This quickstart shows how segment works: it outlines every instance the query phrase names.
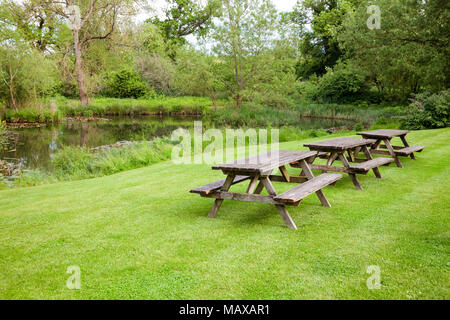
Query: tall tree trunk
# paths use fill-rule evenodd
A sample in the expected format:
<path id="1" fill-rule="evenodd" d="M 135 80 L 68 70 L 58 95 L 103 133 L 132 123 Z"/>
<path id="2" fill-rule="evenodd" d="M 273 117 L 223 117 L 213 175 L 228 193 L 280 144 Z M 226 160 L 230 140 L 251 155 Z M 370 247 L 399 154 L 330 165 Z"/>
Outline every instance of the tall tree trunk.
<path id="1" fill-rule="evenodd" d="M 81 44 L 79 40 L 79 30 L 74 28 L 73 30 L 74 42 L 75 52 L 76 68 L 78 87 L 79 95 L 81 103 L 84 106 L 89 104 L 89 99 L 86 88 L 85 82 L 82 65 L 82 61 Z"/>

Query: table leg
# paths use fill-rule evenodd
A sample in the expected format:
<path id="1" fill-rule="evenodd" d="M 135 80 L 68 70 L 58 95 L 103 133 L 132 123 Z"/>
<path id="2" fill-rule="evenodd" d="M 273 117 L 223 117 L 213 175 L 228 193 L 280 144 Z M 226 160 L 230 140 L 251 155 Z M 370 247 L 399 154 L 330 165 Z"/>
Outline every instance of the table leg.
<path id="1" fill-rule="evenodd" d="M 309 165 L 313 163 L 317 157 L 317 155 L 310 157 L 306 159 L 306 161 L 308 164 Z M 307 179 L 306 175 L 303 169 L 302 168 L 300 175 L 300 177 Z"/>
<path id="2" fill-rule="evenodd" d="M 371 146 L 371 150 L 378 150 L 379 147 L 382 141 L 382 139 L 377 139 L 377 141 Z M 364 135 L 364 139 L 369 139 L 369 137 L 365 137 Z"/>
<path id="3" fill-rule="evenodd" d="M 295 224 L 284 205 L 275 205 L 281 216 L 284 221 L 285 225 L 289 228 L 297 230 L 297 228 Z M 269 178 L 268 177 L 264 177 L 260 179 L 262 180 L 261 181 L 268 192 L 270 196 L 276 196 L 277 194 Z"/>
<path id="4" fill-rule="evenodd" d="M 349 173 L 349 175 L 355 187 L 360 190 L 363 190 L 362 186 L 360 185 L 359 181 L 354 173 Z M 350 165 L 345 156 L 343 152 L 338 154 L 339 156 L 339 158 L 343 163 L 345 167 L 345 168 L 349 169 L 350 167 Z"/>
<path id="5" fill-rule="evenodd" d="M 256 187 L 259 180 L 259 175 L 257 175 L 253 177 L 250 182 L 246 192 L 248 194 L 252 194 L 254 191 Z"/>
<path id="6" fill-rule="evenodd" d="M 216 199 L 208 215 L 209 218 L 215 218 L 217 214 L 217 213 L 221 206 L 223 202 L 223 199 Z M 221 191 L 228 191 L 230 188 L 232 184 L 235 177 L 235 175 L 228 175 L 221 189 Z"/>
<path id="7" fill-rule="evenodd" d="M 384 142 L 385 144 L 389 152 L 389 153 L 394 159 L 397 166 L 397 167 L 402 168 L 403 168 L 403 166 L 399 159 L 395 153 L 394 149 L 391 144 L 390 141 L 390 139 L 386 138 L 385 137 Z"/>
<path id="8" fill-rule="evenodd" d="M 260 181 L 257 187 L 254 192 L 254 194 L 261 194 L 262 191 L 264 187 L 264 185 L 262 181 Z"/>
<path id="9" fill-rule="evenodd" d="M 406 136 L 404 135 L 399 137 L 401 138 L 403 144 L 404 144 L 405 147 L 409 147 L 409 145 L 406 139 Z M 416 158 L 413 152 L 412 154 L 411 152 L 410 157 L 412 160 L 416 160 Z"/>
<path id="10" fill-rule="evenodd" d="M 305 160 L 301 160 L 300 164 L 308 180 L 310 180 L 314 178 L 314 175 L 310 168 L 308 164 Z M 322 190 L 316 191 L 316 193 L 323 206 L 327 207 L 331 207 L 331 204 L 330 204 Z"/>
<path id="11" fill-rule="evenodd" d="M 364 146 L 362 149 L 364 154 L 365 154 L 367 160 L 372 160 L 373 158 L 367 146 Z M 372 169 L 376 177 L 380 179 L 382 178 L 381 174 L 378 167 L 376 167 Z"/>
<path id="12" fill-rule="evenodd" d="M 348 152 L 349 160 L 351 162 L 355 162 L 355 157 L 351 150 L 350 149 L 346 152 Z"/>

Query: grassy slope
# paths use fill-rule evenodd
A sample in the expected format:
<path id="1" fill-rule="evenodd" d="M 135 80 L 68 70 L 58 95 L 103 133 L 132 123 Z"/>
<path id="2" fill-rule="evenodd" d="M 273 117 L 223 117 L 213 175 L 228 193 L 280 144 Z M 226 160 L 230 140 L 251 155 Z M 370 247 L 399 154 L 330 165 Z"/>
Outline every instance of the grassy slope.
<path id="1" fill-rule="evenodd" d="M 64 298 L 120 298 L 173 299 L 190 298 L 269 298 L 278 299 L 315 298 L 346 299 L 449 298 L 449 255 L 450 199 L 448 191 L 450 147 L 450 128 L 411 133 L 410 142 L 429 146 L 415 161 L 404 158 L 405 168 L 382 167 L 383 180 L 375 179 L 372 173 L 359 179 L 366 190 L 356 191 L 347 176 L 325 192 L 334 208 L 323 208 L 315 196 L 308 197 L 298 208 L 288 208 L 300 230 L 296 231 L 285 228 L 276 210 L 272 206 L 228 201 L 224 203 L 217 219 L 208 219 L 206 215 L 213 201 L 188 193 L 189 189 L 221 177 L 220 173 L 212 171 L 207 165 L 175 166 L 167 162 L 102 178 L 0 192 L 0 298 Z M 82 289 L 73 291 L 66 289 L 66 267 L 79 264 L 82 272 Z M 382 290 L 368 290 L 366 286 L 366 268 L 370 265 L 379 265 L 381 269 Z M 295 149 L 307 141 L 320 140 L 324 137 L 281 144 L 284 149 Z M 276 184 L 277 191 L 283 191 L 291 185 Z"/>

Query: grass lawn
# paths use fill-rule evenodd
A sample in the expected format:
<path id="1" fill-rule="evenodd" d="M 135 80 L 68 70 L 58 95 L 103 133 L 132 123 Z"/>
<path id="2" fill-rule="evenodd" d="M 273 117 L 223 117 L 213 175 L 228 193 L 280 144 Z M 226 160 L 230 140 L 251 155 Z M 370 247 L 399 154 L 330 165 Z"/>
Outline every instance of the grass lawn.
<path id="1" fill-rule="evenodd" d="M 450 129 L 413 132 L 408 136 L 410 144 L 421 144 L 429 146 L 415 161 L 403 157 L 404 170 L 392 165 L 381 169 L 383 180 L 376 179 L 372 172 L 360 178 L 364 191 L 355 190 L 348 176 L 324 190 L 333 208 L 323 208 L 315 195 L 306 198 L 299 207 L 287 208 L 300 230 L 295 231 L 285 227 L 276 209 L 269 205 L 225 201 L 216 219 L 206 218 L 213 201 L 188 193 L 189 189 L 222 177 L 221 173 L 212 171 L 208 165 L 174 165 L 168 162 L 101 178 L 19 189 L 0 191 L 0 299 L 296 299 L 450 299 L 450 241 L 450 200 L 449 189 Z M 81 269 L 81 290 L 66 289 L 67 267 L 77 264 Z M 381 290 L 367 290 L 366 281 L 370 275 L 365 272 L 369 265 L 378 265 L 381 271 Z M 282 149 L 299 149 L 305 142 L 325 139 L 320 137 L 280 144 Z M 274 183 L 279 192 L 293 186 L 287 184 Z"/>

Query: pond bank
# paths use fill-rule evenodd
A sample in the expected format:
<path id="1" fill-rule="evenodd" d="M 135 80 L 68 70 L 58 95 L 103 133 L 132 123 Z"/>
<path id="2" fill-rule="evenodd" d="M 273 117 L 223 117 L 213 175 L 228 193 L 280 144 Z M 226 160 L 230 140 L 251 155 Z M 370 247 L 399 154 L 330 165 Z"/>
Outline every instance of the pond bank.
<path id="1" fill-rule="evenodd" d="M 105 121 L 93 121 L 89 122 L 67 121 L 35 127 L 19 127 L 15 129 L 9 129 L 16 134 L 16 144 L 8 149 L 16 152 L 7 154 L 3 153 L 3 157 L 22 159 L 26 161 L 27 167 L 47 170 L 50 166 L 50 161 L 56 152 L 66 146 L 85 146 L 89 148 L 95 148 L 101 146 L 114 144 L 119 141 L 148 141 L 157 138 L 170 136 L 174 130 L 181 128 L 192 130 L 195 121 L 201 121 L 205 130 L 212 128 L 230 128 L 230 126 L 218 124 L 205 117 L 125 117 L 112 117 Z M 280 127 L 280 141 L 286 141 L 295 139 L 311 130 L 323 130 L 323 133 L 331 128 L 348 128 L 354 126 L 354 122 L 345 120 L 315 119 L 311 118 L 305 119 L 297 118 L 295 123 L 291 118 L 292 125 Z M 252 127 L 243 125 L 238 128 L 277 128 L 277 125 Z"/>
<path id="2" fill-rule="evenodd" d="M 168 97 L 152 99 L 131 99 L 93 98 L 89 106 L 81 106 L 78 100 L 74 100 L 58 97 L 41 103 L 38 107 L 23 108 L 16 111 L 8 109 L 5 113 L 6 120 L 11 123 L 16 122 L 57 123 L 68 117 L 73 118 L 84 118 L 118 116 L 201 116 L 222 125 L 265 125 L 269 124 L 280 125 L 293 124 L 298 118 L 305 117 L 344 120 L 369 123 L 380 117 L 390 119 L 404 116 L 407 108 L 399 106 L 387 106 L 360 104 L 343 105 L 333 104 L 321 104 L 301 102 L 287 108 L 278 108 L 256 105 L 248 103 L 240 108 L 236 108 L 226 101 L 219 101 L 219 105 L 227 107 L 213 107 L 212 101 L 208 98 L 196 97 Z"/>

